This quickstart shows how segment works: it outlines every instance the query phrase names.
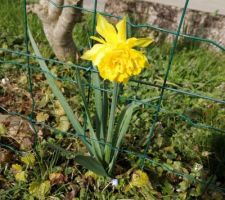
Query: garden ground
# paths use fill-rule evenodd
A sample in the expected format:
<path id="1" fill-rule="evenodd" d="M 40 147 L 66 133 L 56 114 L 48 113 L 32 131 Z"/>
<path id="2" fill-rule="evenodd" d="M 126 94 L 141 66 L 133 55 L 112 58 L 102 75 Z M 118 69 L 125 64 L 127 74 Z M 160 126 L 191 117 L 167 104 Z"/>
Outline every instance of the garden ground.
<path id="1" fill-rule="evenodd" d="M 34 58 L 30 60 L 33 72 L 32 78 L 35 107 L 33 118 L 36 122 L 34 127 L 22 116 L 29 117 L 32 105 L 32 100 L 29 91 L 27 74 L 26 61 L 23 56 L 1 50 L 0 67 L 0 117 L 0 199 L 97 199 L 119 199 L 123 198 L 138 199 L 211 199 L 220 200 L 224 199 L 225 178 L 224 166 L 225 140 L 224 133 L 218 130 L 225 130 L 225 106 L 221 103 L 213 102 L 207 99 L 198 98 L 167 90 L 162 104 L 162 108 L 150 148 L 147 153 L 148 158 L 141 172 L 139 167 L 142 160 L 137 155 L 121 152 L 117 165 L 115 176 L 119 181 L 118 187 L 113 187 L 110 183 L 110 179 L 100 177 L 84 169 L 73 160 L 75 153 L 80 152 L 85 153 L 86 151 L 80 141 L 73 135 L 74 131 L 70 126 L 65 114 L 58 102 L 52 94 L 42 72 Z M 181 40 L 178 46 L 167 85 L 173 89 L 189 91 L 221 100 L 225 98 L 225 57 L 224 52 L 207 51 L 207 45 L 200 47 Z M 160 93 L 160 88 L 135 82 L 139 80 L 157 85 L 162 84 L 169 57 L 171 44 L 154 44 L 146 50 L 151 67 L 144 70 L 141 75 L 124 86 L 121 96 L 119 109 L 131 99 L 139 100 L 149 98 L 157 98 Z M 21 52 L 25 50 L 22 7 L 13 0 L 3 0 L 0 15 L 0 48 L 9 49 Z M 155 101 L 150 105 L 142 108 L 136 112 L 124 142 L 123 149 L 138 153 L 143 153 L 155 109 Z M 80 98 L 73 82 L 75 75 L 75 70 L 68 65 L 61 65 L 48 62 L 50 70 L 57 78 L 58 85 L 82 121 L 84 117 Z M 39 20 L 34 15 L 29 15 L 29 24 L 43 56 L 47 58 L 55 58 L 45 38 Z M 76 26 L 74 32 L 74 37 L 81 53 L 87 48 L 89 40 L 87 32 L 91 32 L 91 15 L 85 15 L 84 21 Z M 35 139 L 34 129 L 38 130 L 37 138 Z M 133 34 L 140 35 L 136 30 Z"/>

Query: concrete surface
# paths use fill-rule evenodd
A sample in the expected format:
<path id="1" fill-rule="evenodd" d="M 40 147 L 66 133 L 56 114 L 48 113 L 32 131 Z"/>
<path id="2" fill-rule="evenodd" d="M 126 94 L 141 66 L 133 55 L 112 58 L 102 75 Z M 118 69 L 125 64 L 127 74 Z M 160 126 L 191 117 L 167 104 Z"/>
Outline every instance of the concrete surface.
<path id="1" fill-rule="evenodd" d="M 214 13 L 217 12 L 220 14 L 221 14 L 225 15 L 225 0 L 190 0 L 188 8 L 195 10 L 203 11 L 208 12 Z M 171 5 L 176 6 L 182 8 L 185 4 L 185 0 L 148 0 L 148 1 L 160 3 L 168 5 Z"/>
<path id="2" fill-rule="evenodd" d="M 225 15 L 225 0 L 190 0 L 189 7 L 190 9 L 197 10 L 214 13 L 216 12 L 219 14 Z M 144 0 L 142 1 L 147 1 L 159 3 L 176 6 L 181 8 L 184 6 L 185 0 Z M 93 9 L 94 4 L 94 0 L 84 0 L 84 8 L 91 9 Z M 104 7 L 107 0 L 98 0 L 98 5 L 97 10 L 100 11 L 104 11 Z"/>
<path id="3" fill-rule="evenodd" d="M 83 7 L 87 9 L 94 9 L 94 0 L 84 0 L 83 3 Z M 97 10 L 100 11 L 104 11 L 105 3 L 108 1 L 106 0 L 96 0 L 98 1 L 97 6 Z"/>

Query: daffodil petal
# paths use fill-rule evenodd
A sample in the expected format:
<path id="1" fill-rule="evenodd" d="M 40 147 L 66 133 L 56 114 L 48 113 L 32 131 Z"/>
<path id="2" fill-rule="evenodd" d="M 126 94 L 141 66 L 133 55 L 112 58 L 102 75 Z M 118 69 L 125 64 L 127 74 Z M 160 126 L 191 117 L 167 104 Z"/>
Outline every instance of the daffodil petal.
<path id="1" fill-rule="evenodd" d="M 139 47 L 146 47 L 154 41 L 153 39 L 149 38 L 137 38 L 139 39 L 135 38 L 130 38 L 127 40 L 127 44 L 131 47 L 136 47 L 134 46 Z"/>
<path id="2" fill-rule="evenodd" d="M 91 36 L 90 38 L 101 43 L 105 43 L 105 42 L 102 38 L 94 37 L 96 36 Z"/>
<path id="3" fill-rule="evenodd" d="M 139 74 L 143 68 L 148 66 L 148 61 L 146 57 L 142 52 L 132 49 L 130 52 L 130 53 L 132 60 L 133 66 L 132 70 L 132 74 L 135 75 Z"/>
<path id="4" fill-rule="evenodd" d="M 146 47 L 151 44 L 154 40 L 151 38 L 138 38 L 136 42 L 135 46 L 142 47 Z"/>
<path id="5" fill-rule="evenodd" d="M 101 48 L 102 48 L 102 44 L 95 44 L 92 48 L 84 53 L 81 57 L 81 59 L 88 60 L 93 60 L 96 56 Z"/>
<path id="6" fill-rule="evenodd" d="M 92 61 L 93 65 L 95 65 L 95 66 L 99 64 L 99 63 L 105 55 L 108 50 L 109 50 L 106 45 L 100 44 L 95 44 L 92 48 L 84 53 L 81 57 L 81 58 L 85 60 L 89 60 Z"/>
<path id="7" fill-rule="evenodd" d="M 125 17 L 120 21 L 118 22 L 116 26 L 118 33 L 118 39 L 124 41 L 126 40 L 126 17 Z"/>
<path id="8" fill-rule="evenodd" d="M 102 15 L 98 14 L 97 17 L 97 24 L 96 29 L 99 34 L 108 42 L 112 43 L 117 41 L 117 34 L 115 29 L 113 25 L 108 22 Z"/>

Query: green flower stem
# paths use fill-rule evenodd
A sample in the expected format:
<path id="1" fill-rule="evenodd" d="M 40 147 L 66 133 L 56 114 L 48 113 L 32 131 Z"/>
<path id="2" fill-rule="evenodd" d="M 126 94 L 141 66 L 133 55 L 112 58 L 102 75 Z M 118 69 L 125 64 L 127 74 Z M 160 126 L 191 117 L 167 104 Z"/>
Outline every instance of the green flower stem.
<path id="1" fill-rule="evenodd" d="M 110 113 L 109 123 L 107 135 L 106 141 L 105 152 L 105 161 L 108 165 L 110 163 L 111 155 L 111 149 L 112 151 L 110 144 L 112 143 L 113 135 L 113 131 L 115 120 L 116 109 L 118 97 L 119 91 L 119 84 L 115 82 L 114 81 L 114 85 L 113 94 L 111 106 Z"/>

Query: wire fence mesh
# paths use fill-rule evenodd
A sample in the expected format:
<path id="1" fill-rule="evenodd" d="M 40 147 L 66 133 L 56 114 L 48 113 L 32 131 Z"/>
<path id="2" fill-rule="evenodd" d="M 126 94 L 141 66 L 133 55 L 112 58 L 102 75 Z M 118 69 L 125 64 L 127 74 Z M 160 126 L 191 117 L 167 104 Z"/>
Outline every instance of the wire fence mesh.
<path id="1" fill-rule="evenodd" d="M 134 85 L 136 90 L 139 87 L 144 87 L 157 90 L 158 96 L 149 103 L 145 103 L 144 108 L 152 111 L 148 113 L 149 123 L 149 128 L 145 147 L 138 152 L 123 148 L 117 149 L 109 144 L 105 144 L 116 150 L 128 154 L 134 155 L 141 160 L 140 166 L 144 168 L 147 164 L 155 166 L 160 166 L 165 170 L 179 176 L 185 177 L 191 181 L 201 183 L 206 188 L 204 189 L 211 188 L 223 191 L 225 192 L 225 189 L 217 186 L 215 184 L 211 184 L 212 179 L 206 180 L 195 179 L 196 177 L 183 173 L 171 168 L 165 163 L 153 159 L 148 156 L 148 152 L 151 147 L 152 143 L 160 118 L 161 113 L 172 114 L 192 127 L 200 129 L 210 130 L 222 133 L 225 133 L 224 129 L 216 127 L 212 124 L 205 124 L 194 120 L 181 112 L 174 112 L 166 109 L 166 106 L 162 106 L 163 102 L 165 99 L 165 93 L 188 96 L 191 98 L 201 99 L 218 104 L 225 105 L 225 100 L 217 98 L 181 88 L 172 87 L 168 83 L 168 79 L 173 66 L 173 62 L 179 38 L 182 37 L 190 40 L 207 43 L 214 46 L 224 52 L 225 48 L 215 41 L 182 33 L 182 26 L 184 22 L 186 12 L 188 8 L 189 0 L 186 0 L 179 23 L 177 30 L 173 31 L 168 30 L 149 24 L 135 24 L 130 21 L 127 22 L 128 26 L 135 28 L 148 28 L 169 34 L 174 36 L 169 54 L 169 58 L 162 84 L 157 84 L 153 82 L 142 80 L 135 78 L 132 79 L 128 82 Z M 71 83 L 75 85 L 77 83 L 76 79 L 64 76 L 60 77 L 56 76 L 52 73 L 39 68 L 37 64 L 35 64 L 35 60 L 41 60 L 45 61 L 51 65 L 55 65 L 60 68 L 64 68 L 65 66 L 71 69 L 78 69 L 82 71 L 90 77 L 90 72 L 99 73 L 92 66 L 73 64 L 60 61 L 54 59 L 46 58 L 34 54 L 30 46 L 30 38 L 28 30 L 29 24 L 26 7 L 27 1 L 23 0 L 22 10 L 24 29 L 25 51 L 17 51 L 7 48 L 0 48 L 1 51 L 15 56 L 21 58 L 21 62 L 0 58 L 0 63 L 5 64 L 13 64 L 26 70 L 28 79 L 29 86 L 28 89 L 32 99 L 32 102 L 29 115 L 24 115 L 17 112 L 9 111 L 5 108 L 1 106 L 1 109 L 10 115 L 19 116 L 28 121 L 32 125 L 37 138 L 37 130 L 35 130 L 35 125 L 43 126 L 56 132 L 59 132 L 65 135 L 70 135 L 78 137 L 84 137 L 84 136 L 79 133 L 69 132 L 63 132 L 52 127 L 48 124 L 40 123 L 35 120 L 35 95 L 33 79 L 32 77 L 33 73 L 41 73 L 50 75 L 53 78 L 58 81 Z M 97 10 L 96 10 L 98 1 L 94 0 L 94 6 L 92 10 L 85 9 L 74 5 L 66 5 L 60 6 L 49 0 L 48 2 L 54 6 L 63 9 L 69 7 L 73 7 L 84 12 L 92 13 L 93 17 L 92 24 L 92 32 L 88 35 L 95 35 L 96 18 Z M 102 91 L 106 91 L 103 87 L 99 88 L 94 85 L 89 82 L 84 82 L 83 84 L 86 89 L 87 98 L 90 99 L 91 90 L 96 89 Z M 133 101 L 143 102 L 141 96 L 137 97 L 131 96 L 129 97 L 121 95 L 120 98 L 120 104 Z M 120 16 L 114 16 L 104 12 L 99 12 L 105 16 L 119 19 L 123 18 Z M 1 143 L 0 146 L 10 148 L 10 146 Z M 94 140 L 93 138 L 85 137 L 85 140 Z M 112 91 L 108 89 L 107 92 L 111 93 Z M 103 141 L 97 141 L 100 143 Z"/>

